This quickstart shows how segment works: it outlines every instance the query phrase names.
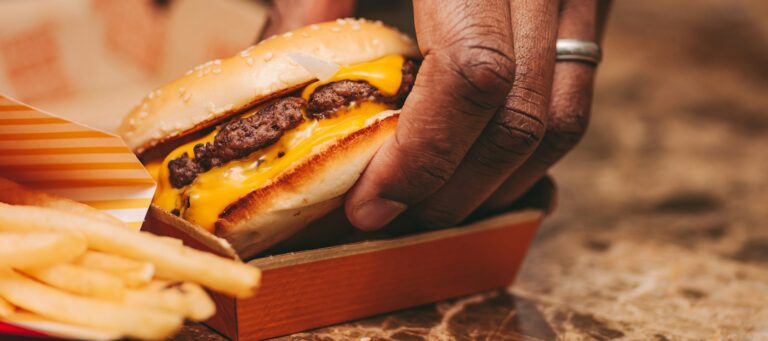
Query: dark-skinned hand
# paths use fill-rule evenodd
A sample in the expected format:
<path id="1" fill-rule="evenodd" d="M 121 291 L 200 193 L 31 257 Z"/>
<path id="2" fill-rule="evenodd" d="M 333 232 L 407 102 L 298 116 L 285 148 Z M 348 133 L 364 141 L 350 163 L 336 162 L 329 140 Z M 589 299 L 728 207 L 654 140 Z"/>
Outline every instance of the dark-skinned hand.
<path id="1" fill-rule="evenodd" d="M 376 230 L 397 219 L 425 227 L 436 228 L 457 225 L 471 215 L 496 212 L 509 206 L 547 173 L 550 168 L 573 148 L 585 132 L 589 119 L 595 71 L 595 65 L 573 61 L 555 61 L 555 43 L 557 38 L 571 38 L 600 42 L 610 0 L 490 0 L 480 1 L 458 0 L 416 0 L 414 4 L 414 19 L 419 47 L 424 58 L 413 89 L 403 106 L 395 135 L 384 143 L 346 198 L 345 211 L 351 223 L 363 230 Z M 273 18 L 267 29 L 270 33 L 277 33 L 315 22 L 352 15 L 355 1 L 345 0 L 319 8 L 314 3 L 311 18 L 307 18 L 299 8 L 312 0 L 275 0 L 276 9 L 282 1 L 291 3 L 295 10 L 280 19 Z"/>

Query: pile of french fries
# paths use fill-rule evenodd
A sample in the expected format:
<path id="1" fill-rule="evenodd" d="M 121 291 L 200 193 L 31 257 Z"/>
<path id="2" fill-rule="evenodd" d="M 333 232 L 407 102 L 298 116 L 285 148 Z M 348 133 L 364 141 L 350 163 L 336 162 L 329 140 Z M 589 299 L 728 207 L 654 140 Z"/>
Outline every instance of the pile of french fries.
<path id="1" fill-rule="evenodd" d="M 238 297 L 246 297 L 253 294 L 260 281 L 260 272 L 255 267 L 184 246 L 180 240 L 136 231 L 109 215 L 81 203 L 24 187 L 11 181 L 0 178 L 0 320 L 58 335 L 91 339 L 113 339 L 126 337 L 142 339 L 162 339 L 171 335 L 180 328 L 186 318 L 195 321 L 206 320 L 215 313 L 215 306 L 203 287 Z"/>

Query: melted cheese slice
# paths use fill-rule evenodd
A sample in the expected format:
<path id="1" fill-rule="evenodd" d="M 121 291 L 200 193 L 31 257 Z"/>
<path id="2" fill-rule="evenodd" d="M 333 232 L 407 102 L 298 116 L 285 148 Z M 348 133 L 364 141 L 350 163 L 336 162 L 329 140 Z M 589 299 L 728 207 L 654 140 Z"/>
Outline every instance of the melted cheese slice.
<path id="1" fill-rule="evenodd" d="M 267 185 L 290 167 L 309 155 L 317 148 L 364 128 L 370 118 L 393 107 L 380 103 L 364 102 L 337 113 L 331 118 L 306 120 L 297 127 L 285 133 L 277 143 L 255 152 L 244 158 L 231 161 L 220 167 L 216 167 L 199 175 L 192 184 L 180 189 L 173 188 L 169 181 L 168 162 L 186 153 L 192 158 L 194 145 L 213 141 L 218 128 L 207 135 L 178 147 L 163 159 L 146 165 L 148 169 L 158 182 L 158 189 L 152 202 L 168 211 L 178 210 L 182 218 L 212 231 L 219 216 L 228 206 L 252 191 Z M 342 80 L 364 80 L 376 87 L 386 96 L 394 95 L 399 88 L 402 80 L 401 70 L 404 60 L 403 56 L 387 56 L 375 61 L 343 67 L 330 79 L 323 82 L 316 82 L 307 86 L 301 94 L 306 100 L 318 86 Z M 246 117 L 258 111 L 255 109 L 241 116 Z"/>
<path id="2" fill-rule="evenodd" d="M 397 55 L 390 55 L 374 61 L 342 67 L 336 74 L 329 79 L 312 83 L 307 86 L 302 92 L 302 97 L 308 100 L 310 95 L 319 87 L 323 85 L 344 80 L 363 80 L 375 87 L 385 96 L 392 96 L 396 94 L 402 81 L 402 66 L 404 62 L 404 57 Z"/>

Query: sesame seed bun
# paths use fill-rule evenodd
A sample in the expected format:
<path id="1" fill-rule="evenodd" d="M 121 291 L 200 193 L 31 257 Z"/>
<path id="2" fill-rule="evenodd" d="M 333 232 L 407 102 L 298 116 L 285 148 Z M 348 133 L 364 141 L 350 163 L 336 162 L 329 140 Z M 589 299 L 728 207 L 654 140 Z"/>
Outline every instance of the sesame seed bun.
<path id="1" fill-rule="evenodd" d="M 230 58 L 208 62 L 189 71 L 186 75 L 159 88 L 148 95 L 125 118 L 118 131 L 133 150 L 146 162 L 161 157 L 184 141 L 204 133 L 208 128 L 260 103 L 299 89 L 317 79 L 285 54 L 299 52 L 342 65 L 352 65 L 372 61 L 390 55 L 401 55 L 410 59 L 419 59 L 418 49 L 411 39 L 395 30 L 380 23 L 363 20 L 342 19 L 335 21 L 306 27 L 268 39 Z M 344 194 L 352 187 L 376 151 L 386 139 L 395 133 L 399 110 L 387 110 L 371 116 L 360 129 L 347 135 L 313 147 L 308 154 L 296 160 L 287 168 L 257 188 L 248 188 L 248 194 L 231 203 L 219 214 L 211 232 L 228 240 L 241 257 L 248 258 L 287 238 L 340 205 Z"/>
<path id="2" fill-rule="evenodd" d="M 397 54 L 412 58 L 418 57 L 419 53 L 413 41 L 407 36 L 378 22 L 350 19 L 340 19 L 336 21 L 304 27 L 278 36 L 274 36 L 227 59 L 211 61 L 196 67 L 180 78 L 160 87 L 146 96 L 134 109 L 125 116 L 117 131 L 138 156 L 142 157 L 153 149 L 162 149 L 184 137 L 221 121 L 251 106 L 302 87 L 316 78 L 284 54 L 291 52 L 300 52 L 342 65 L 355 64 L 374 60 L 387 55 Z"/>

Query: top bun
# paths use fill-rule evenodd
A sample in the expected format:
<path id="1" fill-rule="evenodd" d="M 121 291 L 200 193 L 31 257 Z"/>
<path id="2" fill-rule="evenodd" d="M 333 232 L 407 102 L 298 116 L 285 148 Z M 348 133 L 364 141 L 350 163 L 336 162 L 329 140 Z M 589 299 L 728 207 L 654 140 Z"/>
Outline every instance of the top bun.
<path id="1" fill-rule="evenodd" d="M 309 72 L 286 56 L 286 52 L 300 52 L 342 65 L 356 64 L 395 54 L 413 58 L 419 55 L 417 47 L 409 37 L 377 21 L 373 22 L 362 19 L 341 19 L 334 21 L 305 27 L 277 36 L 273 36 L 227 59 L 211 61 L 196 67 L 181 77 L 151 92 L 130 112 L 125 116 L 117 131 L 134 152 L 141 156 L 149 149 L 192 133 L 239 112 L 260 102 L 296 89 L 316 79 Z"/>

